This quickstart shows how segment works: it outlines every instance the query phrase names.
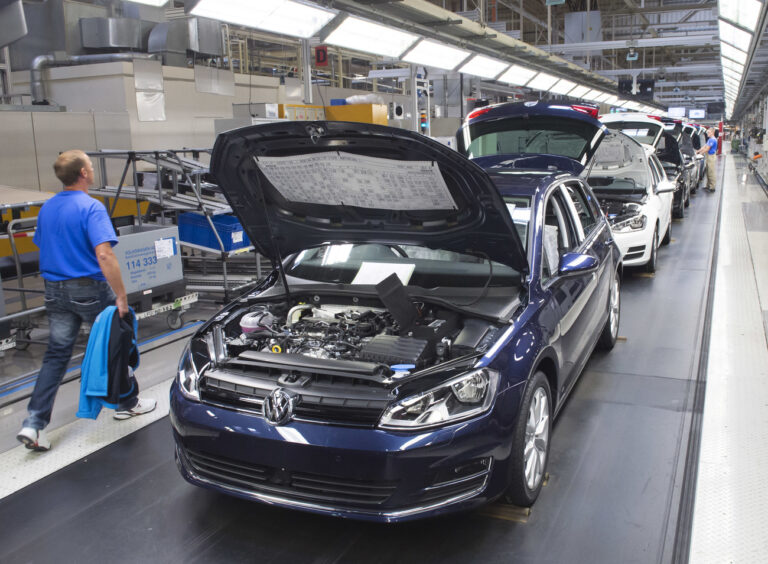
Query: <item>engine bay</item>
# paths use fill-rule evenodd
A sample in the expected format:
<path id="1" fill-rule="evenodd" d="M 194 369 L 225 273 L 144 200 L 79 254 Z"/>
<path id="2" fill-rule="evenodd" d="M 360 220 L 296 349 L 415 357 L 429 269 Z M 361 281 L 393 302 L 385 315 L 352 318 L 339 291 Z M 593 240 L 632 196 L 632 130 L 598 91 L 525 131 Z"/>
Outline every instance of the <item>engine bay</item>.
<path id="1" fill-rule="evenodd" d="M 231 313 L 220 327 L 220 339 L 224 359 L 230 359 L 259 353 L 261 359 L 266 352 L 272 355 L 301 355 L 324 363 L 328 361 L 355 361 L 377 366 L 375 372 L 387 376 L 400 372 L 423 369 L 451 360 L 487 350 L 497 337 L 498 327 L 492 322 L 462 315 L 451 309 L 413 300 L 408 297 L 398 280 L 378 287 L 379 297 L 362 298 L 354 296 L 295 296 L 288 304 L 284 300 L 259 302 Z"/>
<path id="2" fill-rule="evenodd" d="M 419 315 L 411 327 L 402 327 L 387 309 L 361 306 L 325 303 L 318 305 L 299 303 L 288 309 L 280 303 L 255 305 L 228 322 L 223 335 L 228 356 L 236 356 L 246 351 L 253 351 L 276 354 L 300 354 L 311 358 L 360 361 L 385 365 L 395 371 L 399 365 L 419 369 L 461 356 L 484 350 L 494 339 L 496 328 L 488 322 L 471 319 L 462 323 L 456 313 L 420 304 Z"/>

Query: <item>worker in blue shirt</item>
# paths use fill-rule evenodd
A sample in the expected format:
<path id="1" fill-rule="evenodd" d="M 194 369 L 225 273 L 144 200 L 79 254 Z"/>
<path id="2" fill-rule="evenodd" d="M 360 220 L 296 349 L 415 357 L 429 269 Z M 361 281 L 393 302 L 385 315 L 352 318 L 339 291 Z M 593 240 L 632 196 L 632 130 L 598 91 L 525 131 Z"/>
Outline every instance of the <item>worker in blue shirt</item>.
<path id="1" fill-rule="evenodd" d="M 118 262 L 111 248 L 118 241 L 105 206 L 87 194 L 94 180 L 94 171 L 90 158 L 82 151 L 72 150 L 61 153 L 54 165 L 54 172 L 64 186 L 63 190 L 47 201 L 40 209 L 34 243 L 40 248 L 39 259 L 40 270 L 45 284 L 45 305 L 50 327 L 49 342 L 28 407 L 28 415 L 17 437 L 27 448 L 38 451 L 50 450 L 51 444 L 44 430 L 49 423 L 56 394 L 70 358 L 82 322 L 92 323 L 100 312 L 109 305 L 115 304 L 121 317 L 129 312 L 127 297 Z M 120 404 L 114 414 L 115 419 L 124 419 L 152 411 L 156 405 L 156 400 L 139 398 L 137 385 L 135 391 Z"/>
<path id="2" fill-rule="evenodd" d="M 716 184 L 716 155 L 718 144 L 717 140 L 715 137 L 715 129 L 711 127 L 707 129 L 707 134 L 708 138 L 706 144 L 696 151 L 699 154 L 706 154 L 707 190 L 714 192 Z"/>

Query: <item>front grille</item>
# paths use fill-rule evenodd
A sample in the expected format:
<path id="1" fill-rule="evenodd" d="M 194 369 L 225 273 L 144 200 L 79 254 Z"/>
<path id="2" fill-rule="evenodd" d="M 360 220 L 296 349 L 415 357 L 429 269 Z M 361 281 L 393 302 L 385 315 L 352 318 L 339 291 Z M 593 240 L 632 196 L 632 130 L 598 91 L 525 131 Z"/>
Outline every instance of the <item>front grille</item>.
<path id="1" fill-rule="evenodd" d="M 254 465 L 241 461 L 236 461 L 208 453 L 204 453 L 179 447 L 181 453 L 198 476 L 216 484 L 235 487 L 248 492 L 272 495 L 294 500 L 332 505 L 336 507 L 363 508 L 369 509 L 384 505 L 397 488 L 397 482 L 362 481 L 317 474 L 293 472 L 268 466 Z"/>
<path id="2" fill-rule="evenodd" d="M 339 387 L 336 391 L 332 386 L 294 389 L 300 397 L 294 412 L 295 419 L 338 424 L 364 426 L 372 426 L 376 424 L 390 400 L 385 389 L 365 386 Z M 275 386 L 275 383 L 254 380 L 253 384 L 236 382 L 210 376 L 205 376 L 201 388 L 201 399 L 219 405 L 252 411 L 261 414 L 263 400 Z"/>

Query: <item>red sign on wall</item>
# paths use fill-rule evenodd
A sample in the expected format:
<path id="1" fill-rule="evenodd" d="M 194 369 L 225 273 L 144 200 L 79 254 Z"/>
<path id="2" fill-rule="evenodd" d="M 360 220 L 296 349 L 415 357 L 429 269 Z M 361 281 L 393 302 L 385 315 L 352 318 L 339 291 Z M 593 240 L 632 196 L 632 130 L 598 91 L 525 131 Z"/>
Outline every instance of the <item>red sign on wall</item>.
<path id="1" fill-rule="evenodd" d="M 327 46 L 323 45 L 315 47 L 315 65 L 318 67 L 323 67 L 328 66 Z"/>

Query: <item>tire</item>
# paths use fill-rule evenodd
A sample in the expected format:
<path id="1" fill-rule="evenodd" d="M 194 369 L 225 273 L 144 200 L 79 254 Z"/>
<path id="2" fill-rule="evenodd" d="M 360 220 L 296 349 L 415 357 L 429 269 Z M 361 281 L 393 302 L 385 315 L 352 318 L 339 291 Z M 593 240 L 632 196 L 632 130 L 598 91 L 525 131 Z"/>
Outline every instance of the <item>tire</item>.
<path id="1" fill-rule="evenodd" d="M 685 199 L 684 206 L 685 208 L 689 207 L 690 203 L 690 192 L 689 192 Z"/>
<path id="2" fill-rule="evenodd" d="M 611 285 L 608 303 L 608 317 L 602 331 L 597 343 L 597 348 L 607 351 L 613 349 L 617 339 L 620 322 L 620 278 L 618 272 L 615 272 Z"/>
<path id="3" fill-rule="evenodd" d="M 661 242 L 661 244 L 665 246 L 670 244 L 671 240 L 671 236 L 672 222 L 670 221 L 664 237 Z"/>
<path id="4" fill-rule="evenodd" d="M 510 484 L 505 495 L 506 502 L 523 507 L 530 507 L 536 500 L 540 492 L 546 473 L 550 445 L 552 408 L 551 393 L 548 381 L 544 373 L 538 370 L 528 382 L 524 395 L 514 432 L 510 457 Z"/>
<path id="5" fill-rule="evenodd" d="M 675 209 L 674 210 L 673 215 L 675 218 L 682 219 L 685 217 L 685 208 L 684 201 L 681 201 L 679 208 Z"/>
<path id="6" fill-rule="evenodd" d="M 657 265 L 658 236 L 658 228 L 656 228 L 654 232 L 652 243 L 651 255 L 648 262 L 646 263 L 645 268 L 646 272 L 653 273 L 656 271 Z"/>
<path id="7" fill-rule="evenodd" d="M 166 321 L 169 328 L 173 330 L 178 329 L 183 326 L 183 318 L 181 312 L 171 312 L 167 317 Z"/>

